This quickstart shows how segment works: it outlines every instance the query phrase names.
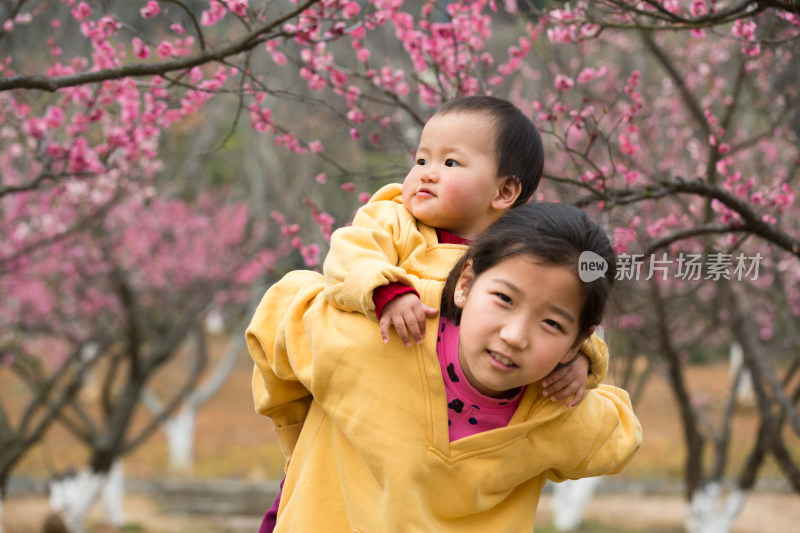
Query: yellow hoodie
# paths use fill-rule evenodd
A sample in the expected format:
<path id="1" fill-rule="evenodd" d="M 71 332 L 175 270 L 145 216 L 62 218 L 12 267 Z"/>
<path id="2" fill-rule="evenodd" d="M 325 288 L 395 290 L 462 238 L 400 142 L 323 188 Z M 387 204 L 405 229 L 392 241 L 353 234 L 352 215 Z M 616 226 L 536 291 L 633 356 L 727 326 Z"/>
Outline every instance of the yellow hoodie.
<path id="1" fill-rule="evenodd" d="M 625 391 L 604 385 L 590 391 L 579 405 L 571 409 L 542 397 L 538 383 L 528 387 L 510 425 L 449 443 L 445 387 L 436 354 L 436 335 L 428 335 L 422 345 L 407 348 L 395 337 L 386 346 L 378 335 L 370 335 L 375 325 L 361 313 L 345 313 L 331 306 L 323 296 L 324 282 L 320 274 L 300 270 L 289 274 L 266 293 L 246 333 L 250 353 L 256 364 L 253 385 L 256 408 L 281 427 L 296 422 L 298 401 L 309 410 L 287 472 L 275 533 L 336 532 L 531 532 L 538 499 L 545 481 L 619 473 L 641 444 L 641 430 Z M 443 283 L 419 279 L 414 285 L 425 304 L 438 307 Z"/>

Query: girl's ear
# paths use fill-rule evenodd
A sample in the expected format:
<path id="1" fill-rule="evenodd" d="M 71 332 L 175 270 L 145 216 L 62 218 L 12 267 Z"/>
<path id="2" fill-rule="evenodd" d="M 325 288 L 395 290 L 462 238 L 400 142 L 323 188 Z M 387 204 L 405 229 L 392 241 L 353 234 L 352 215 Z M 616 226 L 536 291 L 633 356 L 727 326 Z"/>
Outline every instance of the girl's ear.
<path id="1" fill-rule="evenodd" d="M 457 281 L 454 293 L 454 302 L 457 307 L 463 309 L 466 302 L 466 298 L 472 281 L 474 278 L 474 272 L 472 268 L 472 260 L 470 259 L 465 264 Z"/>
<path id="2" fill-rule="evenodd" d="M 505 211 L 511 208 L 521 193 L 521 184 L 519 179 L 514 175 L 503 177 L 496 196 L 492 202 L 492 207 L 497 210 L 501 211 Z"/>

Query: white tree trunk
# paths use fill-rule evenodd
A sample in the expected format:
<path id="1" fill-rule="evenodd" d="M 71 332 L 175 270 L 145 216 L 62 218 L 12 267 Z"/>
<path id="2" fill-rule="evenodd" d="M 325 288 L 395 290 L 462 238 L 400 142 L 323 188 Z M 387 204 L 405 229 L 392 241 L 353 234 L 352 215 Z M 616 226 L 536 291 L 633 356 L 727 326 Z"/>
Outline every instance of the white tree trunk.
<path id="1" fill-rule="evenodd" d="M 172 470 L 186 473 L 191 472 L 193 464 L 193 448 L 195 432 L 196 410 L 192 404 L 187 405 L 166 421 L 163 428 L 167 437 L 169 456 L 169 465 Z"/>
<path id="2" fill-rule="evenodd" d="M 753 389 L 752 374 L 748 369 L 743 367 L 744 361 L 742 346 L 735 342 L 731 344 L 729 355 L 729 377 L 733 383 L 737 378 L 737 375 L 741 372 L 735 392 L 736 399 L 739 404 L 745 406 L 756 406 L 756 397 Z"/>
<path id="3" fill-rule="evenodd" d="M 730 533 L 734 521 L 743 507 L 748 492 L 740 490 L 733 491 L 726 498 L 722 497 L 720 483 L 710 483 L 696 490 L 693 495 L 689 507 L 686 528 L 688 533 Z"/>
<path id="4" fill-rule="evenodd" d="M 124 500 L 124 470 L 121 461 L 115 461 L 110 471 L 105 485 L 102 492 L 102 498 L 107 517 L 109 524 L 117 528 L 121 527 L 125 522 L 124 508 L 123 504 Z"/>
<path id="5" fill-rule="evenodd" d="M 195 435 L 195 424 L 197 412 L 202 405 L 215 395 L 218 390 L 223 386 L 228 376 L 234 367 L 238 357 L 244 347 L 245 335 L 237 334 L 230 339 L 225 353 L 220 359 L 209 376 L 193 391 L 189 394 L 177 412 L 164 421 L 162 429 L 166 435 L 170 461 L 170 469 L 176 472 L 190 472 L 193 465 L 193 443 Z M 152 390 L 145 388 L 142 394 L 142 400 L 146 407 L 156 416 L 160 416 L 164 410 L 163 403 Z M 244 328 L 236 328 L 237 332 Z"/>
<path id="6" fill-rule="evenodd" d="M 107 478 L 107 474 L 99 474 L 87 469 L 75 474 L 49 482 L 50 496 L 50 504 L 54 511 L 61 515 L 65 524 L 69 529 L 71 533 L 84 533 L 84 524 L 89 511 L 100 495 Z"/>
<path id="7" fill-rule="evenodd" d="M 553 523 L 557 531 L 576 531 L 582 523 L 584 511 L 602 477 L 589 477 L 575 480 L 570 480 L 554 484 L 554 492 L 552 501 Z"/>

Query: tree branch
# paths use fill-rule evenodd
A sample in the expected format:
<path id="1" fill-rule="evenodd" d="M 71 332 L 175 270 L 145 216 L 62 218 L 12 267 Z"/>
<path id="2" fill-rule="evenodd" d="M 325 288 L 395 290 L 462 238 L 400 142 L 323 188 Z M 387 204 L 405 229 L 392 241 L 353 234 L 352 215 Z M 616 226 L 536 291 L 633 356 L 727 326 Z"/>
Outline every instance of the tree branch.
<path id="1" fill-rule="evenodd" d="M 320 0 L 308 0 L 289 13 L 254 30 L 230 45 L 215 51 L 207 51 L 191 57 L 154 64 L 139 63 L 63 76 L 19 75 L 0 78 L 0 92 L 17 89 L 39 90 L 53 92 L 64 88 L 130 77 L 146 77 L 160 75 L 170 72 L 188 69 L 211 62 L 216 62 L 249 50 L 272 37 L 265 35 L 277 28 L 281 28 L 285 22 L 297 16 Z M 286 35 L 282 29 L 273 36 Z"/>

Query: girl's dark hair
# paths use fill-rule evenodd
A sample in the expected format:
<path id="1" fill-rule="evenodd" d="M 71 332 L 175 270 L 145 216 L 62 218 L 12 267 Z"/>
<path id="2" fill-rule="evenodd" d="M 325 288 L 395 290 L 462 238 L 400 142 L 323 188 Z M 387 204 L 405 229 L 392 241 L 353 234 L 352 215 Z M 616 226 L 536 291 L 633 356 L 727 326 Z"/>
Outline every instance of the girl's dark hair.
<path id="1" fill-rule="evenodd" d="M 454 305 L 454 295 L 457 283 L 466 264 L 470 261 L 475 278 L 505 260 L 520 255 L 527 255 L 540 265 L 573 267 L 577 279 L 581 279 L 579 260 L 583 252 L 593 252 L 593 265 L 599 263 L 597 256 L 606 262 L 607 269 L 604 275 L 590 281 L 582 282 L 583 300 L 579 322 L 580 334 L 584 334 L 592 327 L 601 323 L 606 305 L 616 274 L 616 258 L 609 240 L 599 225 L 592 221 L 585 212 L 571 205 L 551 203 L 525 204 L 510 210 L 504 214 L 472 243 L 465 254 L 450 272 L 442 295 L 441 315 L 458 324 L 461 316 L 461 309 Z M 536 284 L 538 280 L 530 279 L 530 284 Z"/>
<path id="2" fill-rule="evenodd" d="M 495 141 L 499 176 L 516 176 L 521 185 L 521 194 L 512 207 L 516 207 L 527 202 L 538 187 L 543 172 L 544 152 L 542 141 L 536 125 L 519 109 L 509 101 L 495 97 L 479 95 L 462 97 L 446 102 L 436 111 L 435 116 L 453 113 L 472 113 L 484 115 L 494 121 Z"/>

